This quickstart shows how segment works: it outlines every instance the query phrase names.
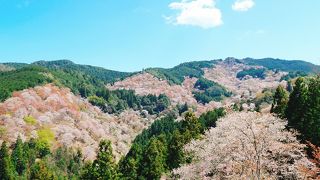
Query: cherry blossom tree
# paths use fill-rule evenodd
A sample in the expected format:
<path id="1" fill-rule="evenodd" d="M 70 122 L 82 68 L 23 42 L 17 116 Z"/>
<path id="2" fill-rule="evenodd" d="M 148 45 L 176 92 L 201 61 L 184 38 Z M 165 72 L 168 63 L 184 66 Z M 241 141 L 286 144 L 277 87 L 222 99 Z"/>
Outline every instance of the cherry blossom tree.
<path id="1" fill-rule="evenodd" d="M 301 165 L 310 168 L 314 166 L 306 157 L 304 150 L 304 145 L 299 143 L 295 136 L 295 133 L 285 130 L 286 121 L 275 117 L 269 114 L 264 115 L 254 112 L 240 113 L 233 113 L 217 121 L 217 127 L 209 130 L 202 139 L 193 141 L 185 147 L 186 151 L 194 156 L 193 162 L 180 168 L 173 170 L 173 176 L 182 179 L 280 179 L 298 179 L 302 178 L 306 175 L 298 170 Z"/>

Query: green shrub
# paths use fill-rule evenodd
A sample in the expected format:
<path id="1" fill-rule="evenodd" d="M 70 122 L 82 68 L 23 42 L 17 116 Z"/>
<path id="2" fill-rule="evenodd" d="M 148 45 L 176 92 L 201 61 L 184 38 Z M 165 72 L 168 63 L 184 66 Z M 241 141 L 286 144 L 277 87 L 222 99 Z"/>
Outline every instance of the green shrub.
<path id="1" fill-rule="evenodd" d="M 51 132 L 53 131 L 49 128 L 43 128 L 37 131 L 39 141 L 41 142 L 45 142 L 50 143 L 53 141 L 54 141 L 55 137 L 54 132 Z"/>
<path id="2" fill-rule="evenodd" d="M 5 127 L 1 126 L 0 127 L 0 137 L 1 137 L 6 134 L 6 130 L 7 131 Z"/>
<path id="3" fill-rule="evenodd" d="M 34 125 L 38 122 L 37 121 L 34 117 L 29 115 L 30 116 L 26 116 L 23 118 L 25 122 L 29 125 Z"/>

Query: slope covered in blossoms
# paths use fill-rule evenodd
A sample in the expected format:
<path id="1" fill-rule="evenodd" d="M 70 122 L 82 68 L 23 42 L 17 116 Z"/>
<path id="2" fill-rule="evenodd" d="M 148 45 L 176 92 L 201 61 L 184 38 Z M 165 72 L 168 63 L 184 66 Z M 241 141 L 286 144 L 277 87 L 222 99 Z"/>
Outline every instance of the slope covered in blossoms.
<path id="1" fill-rule="evenodd" d="M 139 113 L 132 110 L 127 110 L 116 116 L 102 113 L 99 108 L 93 106 L 84 99 L 71 93 L 69 89 L 57 87 L 51 84 L 40 86 L 13 93 L 13 97 L 0 104 L 0 123 L 1 127 L 0 136 L 0 141 L 6 141 L 11 143 L 15 142 L 18 136 L 25 140 L 32 137 L 37 138 L 40 136 L 48 136 L 52 135 L 55 137 L 49 141 L 54 149 L 63 145 L 69 147 L 80 148 L 86 159 L 94 159 L 98 145 L 101 139 L 106 139 L 111 140 L 114 148 L 114 153 L 118 158 L 122 155 L 126 154 L 130 147 L 131 141 L 146 127 L 152 123 L 153 117 L 142 118 Z"/>

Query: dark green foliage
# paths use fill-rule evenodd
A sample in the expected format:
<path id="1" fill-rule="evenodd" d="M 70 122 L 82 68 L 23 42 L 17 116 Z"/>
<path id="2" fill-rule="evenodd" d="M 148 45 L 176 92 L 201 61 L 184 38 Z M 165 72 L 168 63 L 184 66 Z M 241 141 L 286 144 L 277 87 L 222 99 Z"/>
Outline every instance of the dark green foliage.
<path id="1" fill-rule="evenodd" d="M 305 119 L 307 120 L 306 129 L 308 129 L 308 133 L 305 134 L 306 138 L 310 139 L 310 141 L 319 146 L 320 144 L 320 76 L 316 77 L 318 78 L 313 78 L 310 80 L 309 87 L 307 106 L 307 109 L 305 113 Z"/>
<path id="2" fill-rule="evenodd" d="M 177 129 L 173 131 L 172 137 L 168 148 L 170 149 L 168 156 L 168 163 L 169 169 L 171 169 L 178 168 L 181 164 L 185 163 L 185 155 L 183 149 L 183 148 L 187 141 L 186 136 L 185 138 L 181 132 Z"/>
<path id="3" fill-rule="evenodd" d="M 10 97 L 13 91 L 17 91 L 36 86 L 52 82 L 59 86 L 62 86 L 70 88 L 72 92 L 76 94 L 80 94 L 81 96 L 86 97 L 90 95 L 94 95 L 97 89 L 105 88 L 103 82 L 96 80 L 89 76 L 80 72 L 69 70 L 61 71 L 63 70 L 49 70 L 43 67 L 31 65 L 22 68 L 17 70 L 6 72 L 0 72 L 0 81 L 2 82 L 0 85 L 0 102 Z"/>
<path id="4" fill-rule="evenodd" d="M 79 151 L 75 152 L 72 150 L 65 147 L 59 147 L 55 152 L 50 152 L 43 156 L 42 151 L 39 147 L 41 143 L 38 139 L 31 139 L 27 142 L 23 142 L 19 137 L 13 145 L 13 147 L 10 159 L 9 151 L 7 147 L 5 141 L 2 145 L 0 152 L 0 179 L 79 179 L 79 175 L 82 170 L 83 166 L 83 160 L 82 155 Z"/>
<path id="5" fill-rule="evenodd" d="M 265 74 L 266 69 L 263 68 L 261 69 L 262 68 L 258 69 L 252 68 L 250 69 L 244 70 L 239 72 L 236 77 L 239 79 L 241 79 L 248 75 L 249 76 L 254 77 L 252 78 L 257 78 L 264 79 L 266 75 Z"/>
<path id="6" fill-rule="evenodd" d="M 183 63 L 179 65 L 169 69 L 159 68 L 154 68 L 146 69 L 145 71 L 150 73 L 159 78 L 167 80 L 170 84 L 180 84 L 184 81 L 184 77 L 195 77 L 199 78 L 204 75 L 203 68 L 210 68 L 217 62 L 213 61 L 195 61 L 193 62 Z"/>
<path id="7" fill-rule="evenodd" d="M 293 90 L 293 87 L 291 79 L 290 81 L 289 79 L 288 84 L 286 89 L 290 94 Z"/>
<path id="8" fill-rule="evenodd" d="M 320 66 L 318 66 L 308 62 L 297 60 L 288 61 L 286 60 L 274 59 L 272 58 L 256 59 L 247 58 L 243 60 L 244 62 L 245 63 L 249 65 L 254 65 L 263 66 L 271 70 L 279 70 L 288 72 L 301 71 L 307 73 L 319 73 L 320 71 Z"/>
<path id="9" fill-rule="evenodd" d="M 290 128 L 294 128 L 298 130 L 301 134 L 301 139 L 310 141 L 314 144 L 319 146 L 320 144 L 320 84 L 320 76 L 315 77 L 303 78 L 298 78 L 296 82 L 292 94 L 291 92 L 285 115 L 288 120 L 288 125 Z"/>
<path id="10" fill-rule="evenodd" d="M 59 60 L 55 61 L 39 61 L 32 64 L 45 67 L 54 70 L 71 71 L 79 73 L 80 72 L 89 76 L 93 78 L 94 79 L 102 81 L 105 83 L 110 83 L 123 78 L 130 76 L 132 73 L 128 73 L 115 71 L 105 69 L 100 67 L 96 67 L 87 65 L 82 65 L 76 64 L 71 61 L 67 60 Z"/>
<path id="11" fill-rule="evenodd" d="M 137 178 L 141 172 L 141 164 L 143 157 L 143 151 L 142 146 L 138 143 L 133 143 L 133 144 L 130 149 L 130 150 L 127 155 L 120 160 L 119 165 L 119 172 L 121 172 L 123 180 L 124 179 L 137 179 Z"/>
<path id="12" fill-rule="evenodd" d="M 56 69 L 58 70 L 50 70 L 50 71 L 54 78 L 54 83 L 59 86 L 66 87 L 70 88 L 72 92 L 83 97 L 87 97 L 93 95 L 100 89 L 105 88 L 103 82 L 92 77 L 80 71 L 70 70 L 62 70 Z"/>
<path id="13" fill-rule="evenodd" d="M 38 161 L 31 167 L 30 174 L 30 179 L 32 179 L 45 180 L 43 179 L 50 180 L 57 179 L 56 175 L 48 166 L 48 164 L 44 161 Z"/>
<path id="14" fill-rule="evenodd" d="M 145 130 L 135 138 L 134 143 L 135 144 L 146 145 L 148 140 L 153 136 L 158 136 L 161 134 L 168 134 L 172 132 L 176 129 L 180 129 L 181 127 L 181 123 L 179 123 L 175 122 L 175 117 L 171 116 L 167 116 L 165 117 L 160 119 L 154 122 L 151 126 L 151 127 Z"/>
<path id="15" fill-rule="evenodd" d="M 174 169 L 187 162 L 187 158 L 183 150 L 184 145 L 191 141 L 194 138 L 198 138 L 203 131 L 211 126 L 214 126 L 217 119 L 225 114 L 223 109 L 218 109 L 203 115 L 199 120 L 192 112 L 187 112 L 185 116 L 185 120 L 177 122 L 174 116 L 167 116 L 154 122 L 149 129 L 145 130 L 139 135 L 135 139 L 131 148 L 127 155 L 119 162 L 119 169 L 123 179 L 159 179 L 162 173 Z"/>
<path id="16" fill-rule="evenodd" d="M 280 85 L 276 90 L 274 97 L 273 103 L 272 104 L 271 113 L 273 113 L 277 114 L 280 118 L 284 118 L 285 116 L 285 111 L 287 107 L 287 102 L 288 104 L 289 97 L 288 93 L 283 86 Z"/>
<path id="17" fill-rule="evenodd" d="M 47 70 L 43 68 L 30 66 L 32 67 L 26 67 L 18 70 L 5 72 L 0 72 L 0 102 L 5 100 L 6 99 L 11 96 L 12 91 L 17 91 L 29 88 L 38 85 L 50 82 L 52 82 L 52 80 L 50 77 L 46 76 Z"/>
<path id="18" fill-rule="evenodd" d="M 200 90 L 206 90 L 214 86 L 215 85 L 216 85 L 218 84 L 214 82 L 209 80 L 202 77 L 198 79 L 195 84 L 194 87 Z"/>
<path id="19" fill-rule="evenodd" d="M 13 168 L 10 157 L 8 148 L 6 144 L 6 142 L 3 142 L 1 146 L 0 153 L 0 179 L 7 180 L 12 180 L 14 176 L 13 177 L 14 173 Z"/>
<path id="20" fill-rule="evenodd" d="M 48 142 L 46 141 L 36 140 L 35 145 L 35 146 L 37 152 L 37 156 L 41 158 L 42 158 L 50 154 L 51 153 L 50 150 L 50 146 Z"/>
<path id="21" fill-rule="evenodd" d="M 195 114 L 191 112 L 187 112 L 185 115 L 185 119 L 186 120 L 182 121 L 182 131 L 185 135 L 189 135 L 191 136 L 186 138 L 189 140 L 194 139 L 199 137 L 201 130 L 201 125 L 198 119 L 195 115 Z"/>
<path id="22" fill-rule="evenodd" d="M 186 103 L 182 105 L 181 104 L 177 104 L 176 107 L 178 111 L 179 115 L 183 115 L 181 114 L 187 111 L 188 111 L 189 107 L 187 103 Z"/>
<path id="23" fill-rule="evenodd" d="M 94 96 L 90 96 L 89 95 L 88 100 L 92 105 L 97 106 L 101 108 L 101 110 L 106 111 L 106 106 L 107 102 L 104 98 L 96 96 L 95 94 Z"/>
<path id="24" fill-rule="evenodd" d="M 225 116 L 226 112 L 225 112 L 224 108 L 218 108 L 213 111 L 209 111 L 203 114 L 199 117 L 199 121 L 201 125 L 201 128 L 202 132 L 203 132 L 211 127 L 216 127 L 216 121 L 217 121 L 219 117 L 221 117 Z"/>
<path id="25" fill-rule="evenodd" d="M 104 79 L 97 78 L 90 73 L 85 74 L 87 71 L 92 72 L 89 67 L 86 68 L 79 65 L 62 61 L 57 61 L 52 64 L 47 62 L 40 63 L 34 63 L 38 65 L 42 65 L 46 67 L 50 65 L 49 70 L 39 66 L 31 65 L 13 71 L 5 72 L 0 72 L 0 102 L 10 97 L 12 92 L 21 90 L 43 84 L 52 82 L 59 86 L 70 88 L 73 93 L 78 94 L 85 98 L 88 97 L 90 102 L 94 105 L 100 107 L 103 111 L 111 113 L 118 113 L 128 108 L 132 108 L 138 110 L 146 109 L 151 114 L 156 114 L 161 112 L 167 108 L 170 104 L 170 101 L 168 97 L 164 95 L 156 96 L 152 95 L 144 96 L 138 96 L 131 90 L 122 90 L 110 91 L 105 88 Z M 68 63 L 72 68 L 68 69 L 63 66 L 69 67 Z M 48 63 L 47 65 L 43 65 L 43 63 Z M 80 70 L 84 68 L 85 72 Z"/>
<path id="26" fill-rule="evenodd" d="M 215 101 L 220 101 L 224 98 L 222 97 L 229 97 L 231 96 L 231 92 L 229 92 L 222 86 L 217 83 L 214 82 L 201 77 L 201 78 L 198 79 L 194 87 L 198 89 L 200 91 L 194 91 L 193 94 L 197 102 L 205 104 L 210 102 L 214 100 Z"/>
<path id="27" fill-rule="evenodd" d="M 8 67 L 14 68 L 15 69 L 19 69 L 29 66 L 29 64 L 25 63 L 1 63 L 4 65 Z"/>
<path id="28" fill-rule="evenodd" d="M 287 109 L 286 110 L 286 117 L 288 120 L 288 125 L 289 127 L 293 127 L 297 129 L 302 129 L 304 126 L 305 115 L 306 107 L 308 92 L 308 85 L 305 78 L 298 78 L 295 84 L 294 89 L 290 96 Z"/>
<path id="29" fill-rule="evenodd" d="M 290 81 L 288 80 L 293 79 L 297 77 L 303 77 L 307 76 L 307 73 L 302 71 L 297 71 L 295 72 L 290 72 L 286 75 L 281 78 L 280 81 L 284 80 L 286 81 Z"/>
<path id="30" fill-rule="evenodd" d="M 53 153 L 53 159 L 55 163 L 56 168 L 57 168 L 63 172 L 64 175 L 65 173 L 68 177 L 68 179 L 71 179 L 79 177 L 81 169 L 83 165 L 82 154 L 80 150 L 78 150 L 75 152 L 74 152 L 70 149 L 64 146 L 60 147 Z"/>
<path id="31" fill-rule="evenodd" d="M 18 174 L 19 175 L 21 176 L 26 169 L 27 167 L 27 156 L 25 156 L 24 151 L 24 145 L 20 137 L 19 136 L 14 146 L 11 156 L 12 162 L 15 169 Z"/>
<path id="32" fill-rule="evenodd" d="M 91 164 L 87 164 L 85 167 L 84 173 L 82 175 L 81 179 L 95 180 L 98 179 L 111 179 L 109 180 L 119 179 L 118 173 L 117 172 L 117 168 L 112 152 L 111 142 L 110 141 L 102 140 L 99 145 L 99 149 L 96 160 Z"/>
<path id="33" fill-rule="evenodd" d="M 125 109 L 130 108 L 137 110 L 147 110 L 149 114 L 157 114 L 163 111 L 168 108 L 170 104 L 170 100 L 166 95 L 162 94 L 158 96 L 152 95 L 140 96 L 136 95 L 134 91 L 130 90 L 120 90 L 110 91 L 106 89 L 99 91 L 93 96 L 89 96 L 89 102 L 99 107 L 104 111 L 110 113 L 116 113 L 120 112 Z"/>
<path id="34" fill-rule="evenodd" d="M 166 163 L 167 149 L 165 139 L 164 137 L 164 142 L 160 141 L 161 137 L 159 136 L 158 138 L 152 137 L 149 142 L 146 148 L 143 161 L 145 168 L 144 168 L 142 173 L 145 178 L 150 180 L 155 179 L 160 179 L 161 175 L 166 169 Z"/>

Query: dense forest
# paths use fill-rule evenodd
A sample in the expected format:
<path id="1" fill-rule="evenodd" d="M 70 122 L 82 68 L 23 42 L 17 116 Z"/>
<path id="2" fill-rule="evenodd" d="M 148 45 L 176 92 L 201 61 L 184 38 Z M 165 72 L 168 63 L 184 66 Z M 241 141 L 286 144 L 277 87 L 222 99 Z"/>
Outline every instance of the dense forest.
<path id="1" fill-rule="evenodd" d="M 193 92 L 194 96 L 197 101 L 198 102 L 204 104 L 208 103 L 212 101 L 220 101 L 225 97 L 230 97 L 232 93 L 227 91 L 227 89 L 217 83 L 214 82 L 201 77 L 201 78 L 198 79 L 194 86 L 194 87 L 198 90 Z"/>
<path id="2" fill-rule="evenodd" d="M 259 59 L 246 58 L 242 61 L 246 64 L 251 65 L 255 65 L 262 66 L 270 70 L 279 70 L 289 72 L 294 72 L 298 71 L 308 73 L 319 73 L 320 71 L 320 66 L 317 66 L 308 62 L 303 61 L 299 60 L 285 60 L 269 58 Z"/>
<path id="3" fill-rule="evenodd" d="M 238 72 L 236 77 L 239 79 L 241 79 L 245 77 L 246 76 L 250 76 L 254 78 L 258 78 L 263 79 L 265 78 L 265 73 L 266 69 L 262 68 L 258 69 L 252 68 L 250 69 L 249 69 Z"/>
<path id="4" fill-rule="evenodd" d="M 84 163 L 82 155 L 80 151 L 76 151 L 69 149 L 66 147 L 60 147 L 53 152 L 50 151 L 50 144 L 44 138 L 38 139 L 31 139 L 28 141 L 24 142 L 18 137 L 17 141 L 12 145 L 12 150 L 11 154 L 8 146 L 6 142 L 2 143 L 0 151 L 0 179 L 8 179 L 6 180 L 15 179 L 77 179 L 82 168 Z"/>
<path id="5" fill-rule="evenodd" d="M 47 83 L 54 81 L 53 80 L 48 73 L 50 72 L 44 68 L 38 67 L 27 67 L 25 68 L 14 71 L 12 71 L 0 72 L 0 102 L 3 101 L 9 97 L 10 97 L 12 92 L 21 90 L 38 85 L 44 84 Z"/>
<path id="6" fill-rule="evenodd" d="M 76 64 L 69 60 L 60 60 L 56 61 L 38 61 L 31 64 L 35 65 L 45 67 L 49 69 L 55 70 L 70 71 L 81 72 L 91 77 L 96 80 L 99 80 L 105 83 L 110 83 L 122 79 L 131 75 L 132 73 L 121 72 L 117 71 L 109 70 L 99 67 L 92 66 L 86 65 L 82 65 Z"/>
<path id="7" fill-rule="evenodd" d="M 130 108 L 136 110 L 146 110 L 150 114 L 157 114 L 163 111 L 168 108 L 171 103 L 169 98 L 164 94 L 160 94 L 159 96 L 151 95 L 151 94 L 144 96 L 137 96 L 134 91 L 130 90 L 120 90 L 110 91 L 106 89 L 101 89 L 103 90 L 99 91 L 94 95 L 88 97 L 89 102 L 94 105 L 99 107 L 105 112 L 110 113 L 114 113 L 121 112 L 122 110 Z"/>
<path id="8" fill-rule="evenodd" d="M 320 88 L 320 75 L 315 77 L 299 77 L 296 81 L 292 92 L 289 94 L 284 87 L 279 86 L 276 91 L 274 98 L 273 108 L 272 106 L 271 112 L 276 113 L 280 117 L 288 119 L 288 128 L 293 128 L 297 130 L 301 133 L 300 138 L 305 141 L 309 141 L 314 144 L 318 146 L 320 145 Z"/>
<path id="9" fill-rule="evenodd" d="M 184 77 L 194 77 L 201 78 L 204 73 L 202 69 L 204 68 L 208 68 L 213 67 L 216 62 L 217 61 L 197 61 L 199 62 L 194 61 L 194 62 L 183 63 L 179 65 L 169 69 L 159 68 L 151 68 L 144 70 L 147 72 L 152 74 L 157 77 L 161 79 L 167 80 L 170 84 L 180 84 L 184 81 Z"/>

